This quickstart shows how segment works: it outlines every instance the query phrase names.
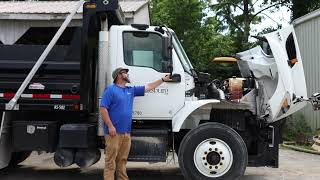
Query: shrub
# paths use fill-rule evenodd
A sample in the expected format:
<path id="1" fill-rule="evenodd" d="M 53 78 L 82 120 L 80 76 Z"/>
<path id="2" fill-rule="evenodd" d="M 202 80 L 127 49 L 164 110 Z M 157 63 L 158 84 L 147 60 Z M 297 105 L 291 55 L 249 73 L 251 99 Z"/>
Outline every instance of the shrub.
<path id="1" fill-rule="evenodd" d="M 288 117 L 283 131 L 283 139 L 287 141 L 294 141 L 298 144 L 302 145 L 309 144 L 310 142 L 311 136 L 312 138 L 313 133 L 310 126 L 307 123 L 303 114 L 301 113 L 296 114 L 298 115 Z"/>

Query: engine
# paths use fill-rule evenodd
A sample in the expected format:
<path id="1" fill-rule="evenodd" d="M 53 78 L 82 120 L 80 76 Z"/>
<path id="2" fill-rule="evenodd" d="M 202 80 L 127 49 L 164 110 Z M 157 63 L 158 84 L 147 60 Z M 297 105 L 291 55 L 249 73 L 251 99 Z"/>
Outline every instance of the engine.
<path id="1" fill-rule="evenodd" d="M 212 81 L 210 81 L 210 76 L 208 73 L 204 73 L 200 72 L 199 74 L 198 72 L 198 77 L 196 83 L 196 88 L 195 95 L 200 99 L 222 99 L 233 102 L 240 102 L 241 98 L 251 91 L 251 90 L 255 88 L 255 82 L 254 78 L 248 78 L 238 77 L 234 76 L 223 80 L 216 79 Z"/>

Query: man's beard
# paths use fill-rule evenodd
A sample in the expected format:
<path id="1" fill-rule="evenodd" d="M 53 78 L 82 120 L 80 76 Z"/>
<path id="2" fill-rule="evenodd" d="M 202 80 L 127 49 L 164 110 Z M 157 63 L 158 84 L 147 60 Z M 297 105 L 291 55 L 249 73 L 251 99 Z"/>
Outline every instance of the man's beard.
<path id="1" fill-rule="evenodd" d="M 129 78 L 128 77 L 124 77 L 123 80 L 128 83 L 130 83 L 131 82 Z"/>

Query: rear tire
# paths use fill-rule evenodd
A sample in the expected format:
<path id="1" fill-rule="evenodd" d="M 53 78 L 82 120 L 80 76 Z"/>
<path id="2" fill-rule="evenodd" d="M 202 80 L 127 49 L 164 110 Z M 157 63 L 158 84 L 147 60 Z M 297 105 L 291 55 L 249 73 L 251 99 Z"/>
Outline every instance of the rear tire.
<path id="1" fill-rule="evenodd" d="M 54 156 L 54 161 L 57 166 L 62 167 L 67 167 L 73 164 L 74 163 L 75 151 L 74 149 L 64 148 L 58 148 L 55 153 Z"/>
<path id="2" fill-rule="evenodd" d="M 11 157 L 8 167 L 15 167 L 22 162 L 28 158 L 32 152 L 33 151 L 23 151 L 19 152 L 13 152 L 11 153 Z M 0 112 L 0 125 L 2 122 L 2 118 L 3 112 Z M 3 138 L 3 136 L 0 137 Z"/>
<path id="3" fill-rule="evenodd" d="M 179 163 L 182 173 L 186 179 L 193 180 L 195 179 L 200 180 L 233 180 L 239 178 L 244 175 L 248 160 L 248 155 L 246 146 L 240 135 L 233 129 L 223 124 L 217 123 L 205 123 L 192 130 L 186 135 L 181 143 L 179 151 Z"/>
<path id="4" fill-rule="evenodd" d="M 81 168 L 86 168 L 91 166 L 100 160 L 101 156 L 101 153 L 99 149 L 78 149 L 75 155 L 75 163 Z"/>

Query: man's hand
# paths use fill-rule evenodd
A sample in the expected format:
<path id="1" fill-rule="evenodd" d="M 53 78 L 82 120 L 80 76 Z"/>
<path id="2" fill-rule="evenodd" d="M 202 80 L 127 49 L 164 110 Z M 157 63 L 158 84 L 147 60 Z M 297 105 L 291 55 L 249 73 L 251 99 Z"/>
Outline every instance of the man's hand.
<path id="1" fill-rule="evenodd" d="M 166 74 L 168 75 L 164 75 L 166 76 L 161 79 L 165 82 L 170 81 L 172 80 L 170 76 L 170 74 Z"/>
<path id="2" fill-rule="evenodd" d="M 153 82 L 145 85 L 145 91 L 149 91 L 156 88 L 156 87 L 160 86 L 163 82 L 170 81 L 172 80 L 170 76 L 170 74 L 166 74 L 168 75 L 164 75 L 166 76 Z"/>
<path id="3" fill-rule="evenodd" d="M 116 135 L 117 132 L 116 131 L 115 127 L 113 125 L 109 115 L 108 111 L 105 107 L 101 107 L 100 109 L 100 113 L 105 123 L 108 127 L 109 131 L 109 135 L 112 137 Z"/>
<path id="4" fill-rule="evenodd" d="M 116 132 L 117 133 L 115 128 L 112 124 L 112 126 L 108 127 L 110 137 L 111 136 L 112 137 L 116 136 Z"/>

